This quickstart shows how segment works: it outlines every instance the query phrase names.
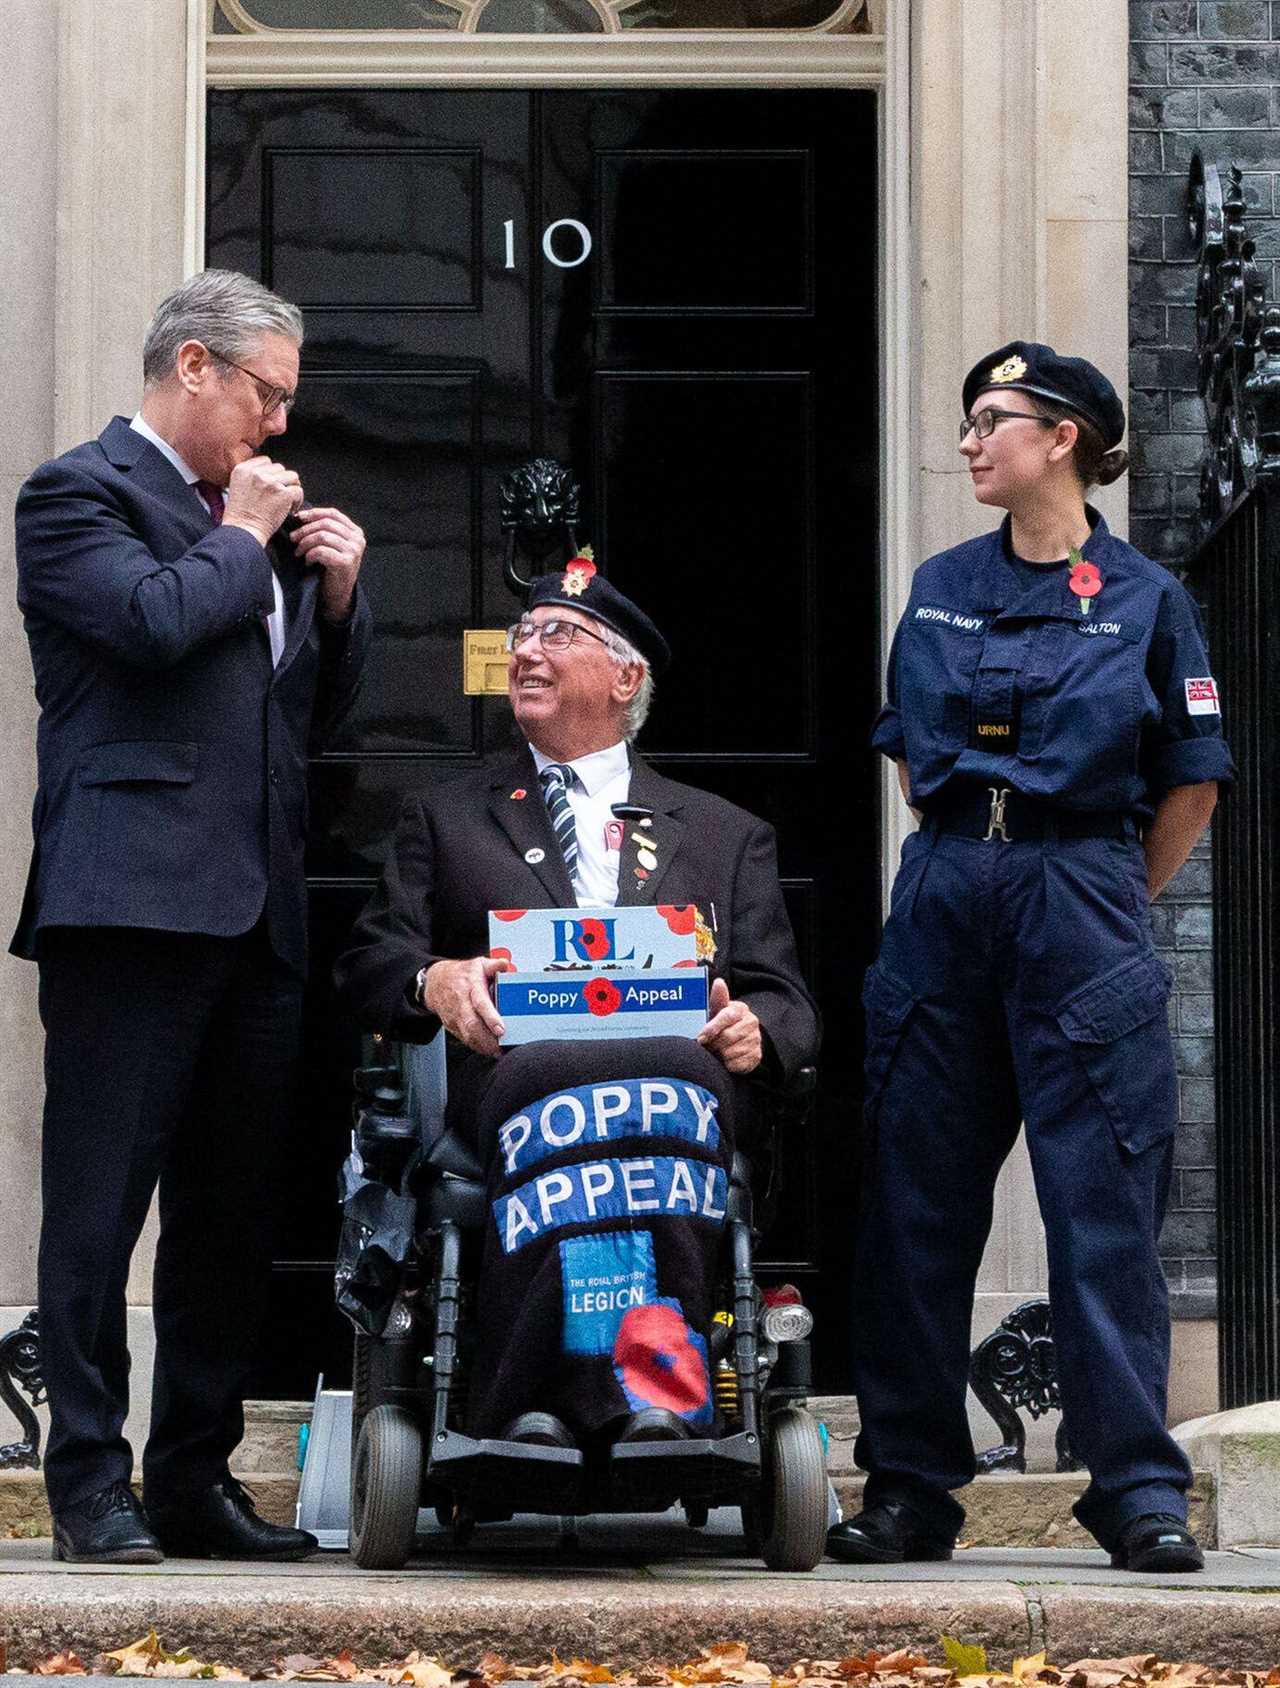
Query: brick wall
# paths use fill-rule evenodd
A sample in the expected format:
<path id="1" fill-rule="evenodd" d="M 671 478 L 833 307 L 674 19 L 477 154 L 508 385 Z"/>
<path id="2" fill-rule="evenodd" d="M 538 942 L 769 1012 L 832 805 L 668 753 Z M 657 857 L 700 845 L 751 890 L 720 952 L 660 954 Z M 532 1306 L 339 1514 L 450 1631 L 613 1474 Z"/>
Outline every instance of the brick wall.
<path id="1" fill-rule="evenodd" d="M 1130 502 L 1130 538 L 1141 550 L 1179 570 L 1193 549 L 1205 415 L 1196 388 L 1194 307 L 1196 264 L 1185 223 L 1185 186 L 1191 155 L 1199 145 L 1207 163 L 1239 163 L 1269 299 L 1280 299 L 1277 277 L 1280 234 L 1280 0 L 1130 0 Z M 1175 992 L 1170 1008 L 1180 1079 L 1181 1116 L 1169 1213 L 1161 1241 L 1176 1317 L 1212 1317 L 1216 1310 L 1213 1048 L 1209 845 L 1203 844 L 1153 910 L 1157 945 L 1174 972 Z M 1210 643 L 1224 634 L 1210 627 Z"/>

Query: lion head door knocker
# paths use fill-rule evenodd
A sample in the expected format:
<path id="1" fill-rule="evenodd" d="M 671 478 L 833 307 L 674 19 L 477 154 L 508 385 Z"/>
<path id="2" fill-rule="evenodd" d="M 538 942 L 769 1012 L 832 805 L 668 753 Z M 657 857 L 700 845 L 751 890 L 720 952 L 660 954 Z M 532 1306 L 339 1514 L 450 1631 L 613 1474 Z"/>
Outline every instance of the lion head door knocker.
<path id="1" fill-rule="evenodd" d="M 579 487 L 568 467 L 553 459 L 534 458 L 508 473 L 500 484 L 501 526 L 506 536 L 504 572 L 508 586 L 523 599 L 535 575 L 546 571 L 551 554 L 563 546 L 566 558 L 572 558 L 579 550 L 575 531 L 579 518 Z M 532 563 L 528 579 L 517 568 L 517 550 Z"/>

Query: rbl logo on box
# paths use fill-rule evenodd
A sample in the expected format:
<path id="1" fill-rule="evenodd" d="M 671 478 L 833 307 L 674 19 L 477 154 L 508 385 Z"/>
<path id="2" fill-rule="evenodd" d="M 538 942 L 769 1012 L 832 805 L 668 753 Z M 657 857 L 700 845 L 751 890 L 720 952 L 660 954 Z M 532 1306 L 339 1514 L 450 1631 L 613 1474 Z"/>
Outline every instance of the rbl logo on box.
<path id="1" fill-rule="evenodd" d="M 694 965 L 697 959 L 696 910 L 690 905 L 641 906 L 599 910 L 557 909 L 495 910 L 489 916 L 490 953 L 512 962 L 519 972 L 609 967 L 642 970 Z"/>

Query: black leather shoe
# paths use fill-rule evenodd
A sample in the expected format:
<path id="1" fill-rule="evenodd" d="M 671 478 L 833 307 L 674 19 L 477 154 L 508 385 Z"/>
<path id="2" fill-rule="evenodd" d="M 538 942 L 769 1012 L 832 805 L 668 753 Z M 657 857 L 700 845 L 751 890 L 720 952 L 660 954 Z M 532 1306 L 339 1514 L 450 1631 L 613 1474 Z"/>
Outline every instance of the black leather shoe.
<path id="1" fill-rule="evenodd" d="M 208 1489 L 148 1503 L 147 1516 L 166 1553 L 180 1557 L 251 1560 L 298 1560 L 310 1556 L 320 1545 L 314 1535 L 299 1529 L 271 1524 L 258 1517 L 247 1490 L 230 1475 Z"/>
<path id="2" fill-rule="evenodd" d="M 679 1440 L 688 1439 L 689 1431 L 687 1424 L 674 1412 L 658 1407 L 648 1407 L 633 1414 L 624 1424 L 613 1441 L 620 1443 Z"/>
<path id="3" fill-rule="evenodd" d="M 164 1558 L 160 1543 L 149 1526 L 141 1505 L 130 1487 L 117 1480 L 81 1502 L 61 1509 L 53 1517 L 52 1558 L 65 1561 L 140 1564 L 158 1563 Z"/>
<path id="4" fill-rule="evenodd" d="M 576 1448 L 577 1444 L 570 1431 L 559 1418 L 551 1413 L 531 1411 L 520 1415 L 511 1422 L 502 1433 L 502 1439 L 526 1444 L 566 1448 Z"/>
<path id="5" fill-rule="evenodd" d="M 854 1563 L 894 1563 L 906 1561 L 943 1561 L 952 1558 L 954 1541 L 929 1534 L 921 1519 L 906 1503 L 891 1498 L 873 1504 L 854 1517 L 833 1526 L 828 1532 L 826 1552 L 832 1558 Z"/>
<path id="6" fill-rule="evenodd" d="M 1111 1556 L 1111 1567 L 1137 1572 L 1193 1572 L 1204 1569 L 1204 1555 L 1182 1519 L 1170 1514 L 1149 1514 L 1137 1517 L 1124 1526 Z"/>

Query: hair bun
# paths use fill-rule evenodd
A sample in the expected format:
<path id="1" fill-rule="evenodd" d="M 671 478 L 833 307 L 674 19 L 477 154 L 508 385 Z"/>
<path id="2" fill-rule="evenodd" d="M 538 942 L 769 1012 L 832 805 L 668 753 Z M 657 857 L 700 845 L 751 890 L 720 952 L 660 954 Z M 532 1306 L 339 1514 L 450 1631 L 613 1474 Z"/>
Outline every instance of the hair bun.
<path id="1" fill-rule="evenodd" d="M 1129 460 L 1129 454 L 1124 448 L 1114 447 L 1104 453 L 1097 474 L 1098 485 L 1110 485 L 1127 471 Z"/>

